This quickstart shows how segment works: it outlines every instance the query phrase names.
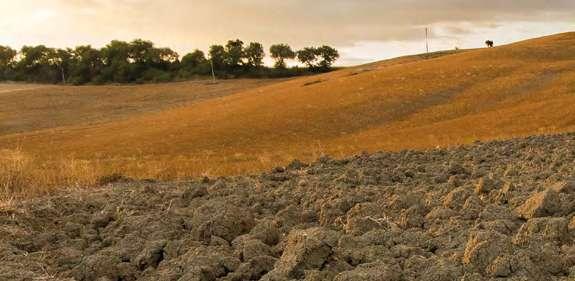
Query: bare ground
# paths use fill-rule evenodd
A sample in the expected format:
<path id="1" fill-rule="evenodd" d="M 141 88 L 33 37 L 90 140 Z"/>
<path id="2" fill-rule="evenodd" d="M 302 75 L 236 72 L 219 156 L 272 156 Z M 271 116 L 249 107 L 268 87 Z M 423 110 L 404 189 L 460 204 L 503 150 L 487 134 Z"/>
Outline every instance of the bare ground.
<path id="1" fill-rule="evenodd" d="M 0 212 L 0 280 L 269 280 L 446 280 L 575 280 L 575 133 L 484 143 L 450 149 L 366 154 L 343 160 L 325 157 L 310 165 L 297 162 L 258 176 L 209 179 L 185 182 L 131 181 L 118 176 L 102 179 L 113 183 L 96 190 L 71 193 L 3 206 Z"/>

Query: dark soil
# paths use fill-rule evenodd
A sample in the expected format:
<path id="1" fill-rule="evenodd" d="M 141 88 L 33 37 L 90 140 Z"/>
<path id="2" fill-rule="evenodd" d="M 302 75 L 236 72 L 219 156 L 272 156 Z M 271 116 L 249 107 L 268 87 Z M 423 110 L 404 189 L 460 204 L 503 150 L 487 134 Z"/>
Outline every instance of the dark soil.
<path id="1" fill-rule="evenodd" d="M 96 280 L 100 281 L 159 280 L 398 280 L 474 281 L 479 280 L 575 280 L 575 134 L 483 143 L 450 149 L 367 154 L 343 160 L 323 158 L 309 166 L 296 161 L 284 168 L 277 168 L 260 176 L 211 179 L 175 183 L 129 182 L 114 183 L 96 190 L 78 192 L 24 202 L 11 209 L 0 210 L 0 280 Z"/>

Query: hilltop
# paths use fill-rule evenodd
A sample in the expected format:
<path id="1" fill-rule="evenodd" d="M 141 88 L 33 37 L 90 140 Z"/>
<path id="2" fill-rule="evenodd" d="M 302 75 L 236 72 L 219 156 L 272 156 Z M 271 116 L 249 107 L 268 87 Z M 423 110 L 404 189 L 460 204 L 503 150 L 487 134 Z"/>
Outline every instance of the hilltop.
<path id="1" fill-rule="evenodd" d="M 470 143 L 479 140 L 503 139 L 521 136 L 575 131 L 575 33 L 565 33 L 493 48 L 446 53 L 427 58 L 418 56 L 380 62 L 320 75 L 289 80 L 183 106 L 92 125 L 72 125 L 0 137 L 0 147 L 8 148 L 21 147 L 22 151 L 48 162 L 67 157 L 86 160 L 85 164 L 97 166 L 98 173 L 120 172 L 128 176 L 142 178 L 150 177 L 170 179 L 201 175 L 224 175 L 260 171 L 276 165 L 283 165 L 296 158 L 307 161 L 326 154 L 342 157 L 363 151 L 421 149 Z"/>

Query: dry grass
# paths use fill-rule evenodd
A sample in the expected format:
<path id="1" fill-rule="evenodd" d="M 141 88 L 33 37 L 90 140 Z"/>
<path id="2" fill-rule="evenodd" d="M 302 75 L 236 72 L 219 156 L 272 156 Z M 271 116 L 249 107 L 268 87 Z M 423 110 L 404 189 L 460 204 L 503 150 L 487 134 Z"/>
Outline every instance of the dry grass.
<path id="1" fill-rule="evenodd" d="M 203 176 L 213 177 L 223 175 L 234 175 L 246 173 L 253 173 L 284 164 L 297 157 L 289 155 L 269 153 L 263 153 L 256 156 L 239 153 L 218 158 L 210 156 L 197 157 L 191 156 L 182 156 L 163 158 L 154 158 L 143 155 L 128 157 L 112 157 L 101 160 L 83 160 L 61 157 L 46 159 L 35 157 L 19 149 L 9 150 L 0 150 L 0 210 L 4 210 L 8 206 L 20 199 L 45 195 L 64 190 L 76 190 L 95 186 L 117 176 L 136 179 L 169 180 L 184 180 Z M 321 145 L 317 145 L 315 149 L 310 150 L 309 159 L 316 159 L 326 154 Z M 347 154 L 340 152 L 331 155 L 342 157 Z"/>
<path id="2" fill-rule="evenodd" d="M 393 150 L 458 145 L 480 140 L 498 139 L 538 134 L 575 131 L 575 33 L 567 33 L 495 48 L 476 50 L 425 59 L 414 57 L 397 59 L 317 76 L 291 80 L 241 91 L 235 94 L 200 101 L 181 107 L 120 118 L 93 125 L 79 124 L 0 137 L 0 148 L 21 147 L 22 151 L 35 158 L 30 169 L 46 173 L 65 173 L 61 163 L 77 161 L 90 168 L 90 173 L 77 183 L 92 182 L 100 176 L 115 172 L 137 178 L 177 179 L 202 175 L 226 175 L 258 171 L 286 163 L 295 158 L 306 161 L 328 154 L 340 157 L 364 151 Z M 44 176 L 50 184 L 71 184 L 62 176 Z M 26 178 L 36 179 L 37 175 Z"/>
<path id="3" fill-rule="evenodd" d="M 275 83 L 283 80 L 240 79 L 242 80 L 223 80 L 215 84 L 207 81 L 195 81 L 159 84 L 131 85 L 77 86 L 32 85 L 24 84 L 0 84 L 0 136 L 3 135 L 69 126 L 92 125 L 105 122 L 111 122 L 136 116 L 184 106 L 210 99 L 221 97 L 245 90 Z"/>
<path id="4" fill-rule="evenodd" d="M 32 195 L 41 195 L 50 193 L 56 190 L 71 189 L 94 184 L 103 170 L 98 169 L 98 165 L 94 165 L 93 162 L 71 159 L 49 162 L 39 162 L 34 158 L 18 149 L 14 150 L 0 150 L 0 201 L 5 203 L 17 198 L 26 197 Z"/>

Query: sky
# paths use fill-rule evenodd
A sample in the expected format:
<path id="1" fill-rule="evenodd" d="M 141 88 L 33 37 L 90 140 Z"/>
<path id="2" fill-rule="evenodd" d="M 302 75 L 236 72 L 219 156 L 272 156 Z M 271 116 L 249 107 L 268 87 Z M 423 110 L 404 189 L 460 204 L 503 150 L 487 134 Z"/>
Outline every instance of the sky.
<path id="1" fill-rule="evenodd" d="M 430 29 L 430 45 L 431 51 L 459 48 L 470 48 L 481 47 L 488 38 L 499 45 L 525 39 L 575 30 L 575 0 L 349 0 L 162 0 L 0 0 L 2 11 L 0 18 L 0 44 L 18 48 L 24 45 L 45 45 L 58 48 L 89 44 L 98 48 L 115 39 L 130 41 L 136 38 L 150 40 L 160 47 L 170 47 L 182 55 L 196 49 L 207 50 L 211 44 L 224 44 L 229 39 L 241 39 L 245 42 L 261 42 L 267 47 L 274 43 L 286 43 L 297 49 L 308 46 L 330 45 L 337 48 L 341 55 L 338 65 L 355 65 L 398 56 L 425 52 L 425 27 Z"/>

